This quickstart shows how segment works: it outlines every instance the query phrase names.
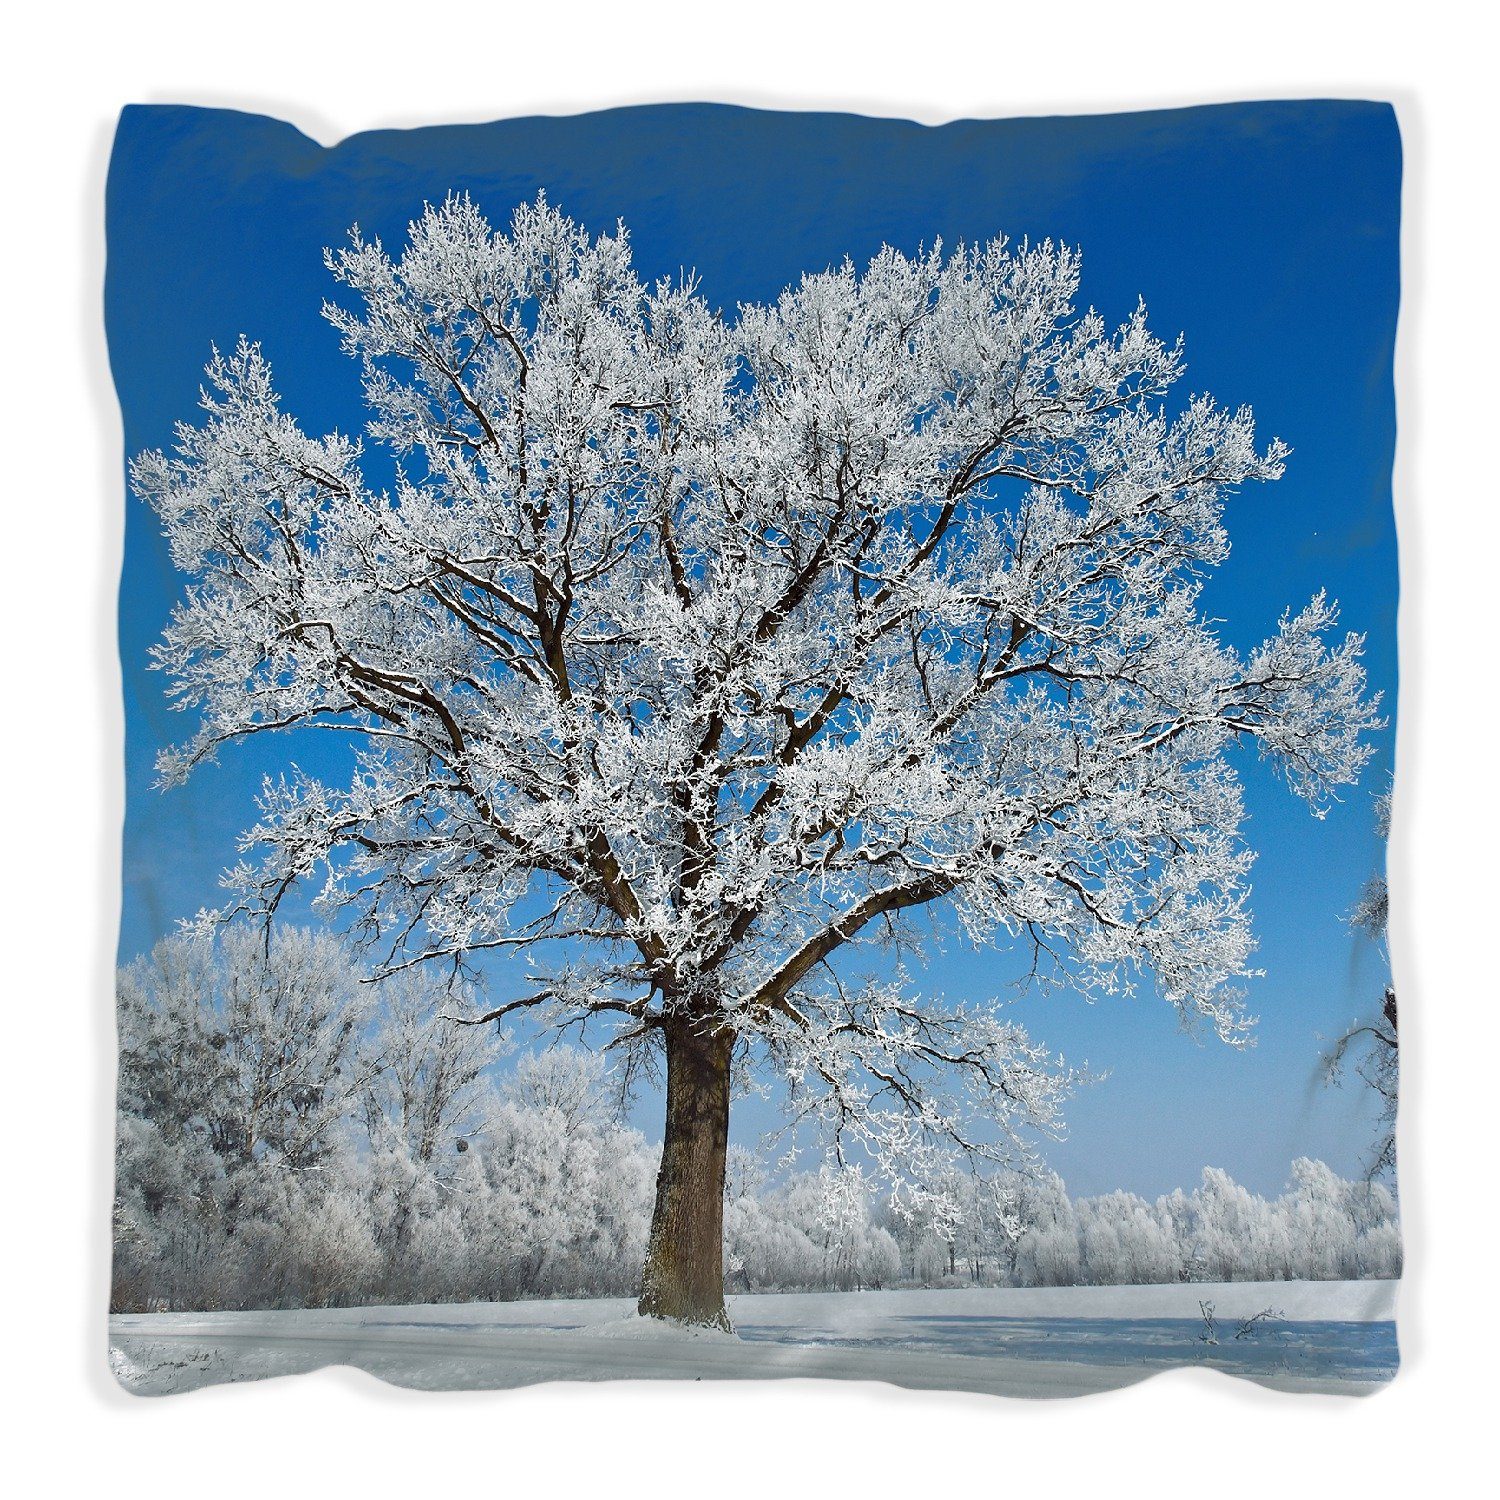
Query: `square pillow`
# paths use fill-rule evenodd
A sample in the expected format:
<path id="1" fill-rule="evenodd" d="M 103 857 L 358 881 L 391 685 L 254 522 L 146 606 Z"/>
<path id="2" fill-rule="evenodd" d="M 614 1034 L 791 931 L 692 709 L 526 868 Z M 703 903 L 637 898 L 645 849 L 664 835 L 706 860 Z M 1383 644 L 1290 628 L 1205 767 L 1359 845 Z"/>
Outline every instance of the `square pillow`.
<path id="1" fill-rule="evenodd" d="M 1375 102 L 1290 102 L 925 127 L 901 121 L 686 105 L 359 135 L 326 149 L 280 121 L 214 109 L 132 106 L 121 119 L 108 184 L 107 325 L 126 436 L 130 498 L 120 616 L 128 769 L 111 1361 L 126 1388 L 154 1394 L 347 1362 L 410 1387 L 503 1387 L 550 1379 L 831 1376 L 1023 1396 L 1079 1395 L 1198 1364 L 1290 1391 L 1368 1393 L 1395 1374 L 1397 1005 L 1385 949 L 1397 585 L 1391 502 L 1401 146 L 1393 110 Z"/>

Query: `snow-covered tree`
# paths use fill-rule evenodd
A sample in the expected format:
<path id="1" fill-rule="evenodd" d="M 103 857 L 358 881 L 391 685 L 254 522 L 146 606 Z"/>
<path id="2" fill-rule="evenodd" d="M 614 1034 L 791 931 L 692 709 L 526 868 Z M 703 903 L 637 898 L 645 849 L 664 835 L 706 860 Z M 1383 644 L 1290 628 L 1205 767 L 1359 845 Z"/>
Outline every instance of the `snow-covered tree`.
<path id="1" fill-rule="evenodd" d="M 1283 1226 L 1277 1221 L 1268 1202 L 1236 1182 L 1225 1170 L 1205 1167 L 1200 1186 L 1192 1196 L 1192 1214 L 1189 1223 L 1191 1253 L 1186 1257 L 1198 1280 L 1225 1281 L 1240 1279 L 1268 1279 L 1284 1274 L 1287 1257 Z"/>
<path id="2" fill-rule="evenodd" d="M 440 1149 L 450 1150 L 478 1128 L 490 1090 L 484 1074 L 497 1062 L 503 1050 L 502 1038 L 454 1024 L 443 1012 L 449 993 L 433 976 L 406 972 L 382 983 L 379 989 L 380 1023 L 368 1050 L 374 1063 L 366 1088 L 365 1112 L 371 1143 L 377 1147 L 393 1134 L 417 1162 L 429 1162 Z"/>
<path id="3" fill-rule="evenodd" d="M 1088 1283 L 1110 1285 L 1171 1283 L 1180 1279 L 1181 1267 L 1178 1245 L 1150 1204 L 1132 1193 L 1119 1191 L 1077 1202 L 1081 1251 Z"/>
<path id="4" fill-rule="evenodd" d="M 306 1280 L 289 1270 L 316 1227 L 299 1225 L 289 1206 L 307 1201 L 306 1181 L 333 1182 L 348 1154 L 348 1125 L 374 1069 L 360 1046 L 370 998 L 358 983 L 342 944 L 316 930 L 230 928 L 215 940 L 185 934 L 169 938 L 117 974 L 119 1069 L 116 1213 L 116 1294 L 147 1284 L 174 1305 L 209 1307 L 232 1301 L 238 1287 L 256 1284 L 270 1305 L 306 1290 Z M 352 1242 L 343 1295 L 356 1295 L 361 1270 Z"/>
<path id="5" fill-rule="evenodd" d="M 1024 1227 L 1016 1241 L 1014 1274 L 1018 1283 L 1025 1286 L 1075 1285 L 1082 1280 L 1082 1254 L 1078 1238 L 1077 1215 L 1061 1178 L 1050 1171 L 1023 1180 L 1018 1195 L 1017 1216 Z"/>
<path id="6" fill-rule="evenodd" d="M 622 1291 L 624 1287 L 600 1283 L 599 1268 L 630 1267 L 630 1277 L 644 1250 L 654 1158 L 639 1135 L 599 1112 L 569 1112 L 561 1103 L 529 1101 L 513 1090 L 494 1103 L 472 1148 L 464 1153 L 451 1196 L 458 1232 L 448 1231 L 449 1253 L 469 1264 L 468 1284 L 489 1297 Z M 588 1063 L 574 1058 L 573 1077 L 588 1076 Z"/>
<path id="7" fill-rule="evenodd" d="M 826 1162 L 816 1174 L 805 1173 L 787 1186 L 786 1202 L 803 1233 L 822 1251 L 821 1283 L 841 1289 L 877 1286 L 893 1279 L 899 1273 L 900 1255 L 895 1239 L 872 1219 L 872 1198 L 869 1184 L 859 1166 L 842 1169 Z"/>
<path id="8" fill-rule="evenodd" d="M 1248 1029 L 1238 989 L 1252 950 L 1233 741 L 1253 740 L 1316 810 L 1362 770 L 1377 706 L 1366 696 L 1358 636 L 1325 645 L 1337 611 L 1321 594 L 1243 656 L 1225 644 L 1197 608 L 1203 577 L 1227 556 L 1224 501 L 1238 485 L 1279 476 L 1287 448 L 1256 445 L 1251 414 L 1199 396 L 1169 412 L 1183 351 L 1152 336 L 1139 307 L 1117 329 L 1075 306 L 1081 257 L 1053 243 L 897 250 L 806 277 L 771 304 L 720 317 L 689 280 L 641 284 L 624 230 L 593 237 L 540 199 L 496 233 L 466 196 L 425 210 L 398 256 L 357 232 L 326 260 L 343 296 L 324 310 L 363 371 L 369 438 L 308 435 L 281 406 L 261 347 L 245 341 L 210 362 L 201 421 L 132 466 L 190 583 L 155 654 L 196 729 L 159 761 L 169 784 L 246 736 L 284 730 L 352 741 L 357 749 L 341 785 L 292 769 L 265 785 L 231 906 L 265 915 L 305 877 L 395 968 L 495 951 L 526 955 L 529 980 L 486 1015 L 526 1010 L 553 1027 L 613 1027 L 612 1043 L 666 1058 L 666 1132 L 640 1306 L 649 1314 L 725 1323 L 720 1243 L 732 1064 L 769 1065 L 792 1084 L 793 1107 L 893 1177 L 930 1186 L 953 1151 L 1003 1158 L 1016 1130 L 1055 1125 L 1069 1075 L 1003 1011 L 849 979 L 851 946 L 895 938 L 924 909 L 978 942 L 1026 943 L 1071 983 L 1105 994 L 1148 979 L 1183 1016 L 1239 1043 Z"/>
<path id="9" fill-rule="evenodd" d="M 789 1212 L 788 1191 L 767 1192 L 764 1176 L 752 1168 L 753 1156 L 740 1147 L 729 1148 L 724 1219 L 725 1266 L 733 1284 L 747 1290 L 771 1288 L 807 1288 L 819 1285 L 826 1266 L 823 1251 Z"/>
<path id="10" fill-rule="evenodd" d="M 515 1066 L 505 1082 L 505 1093 L 514 1103 L 531 1110 L 557 1110 L 567 1128 L 571 1129 L 588 1120 L 603 1121 L 613 1112 L 613 1102 L 606 1068 L 600 1055 L 569 1046 L 555 1046 L 519 1057 Z"/>

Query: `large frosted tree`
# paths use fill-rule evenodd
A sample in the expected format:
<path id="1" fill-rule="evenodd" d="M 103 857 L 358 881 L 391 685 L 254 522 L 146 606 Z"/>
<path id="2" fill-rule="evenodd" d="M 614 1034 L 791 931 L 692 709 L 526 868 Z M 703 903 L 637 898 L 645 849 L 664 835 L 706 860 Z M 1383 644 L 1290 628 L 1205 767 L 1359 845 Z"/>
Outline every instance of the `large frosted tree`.
<path id="1" fill-rule="evenodd" d="M 1331 1084 L 1340 1084 L 1350 1070 L 1374 1092 L 1379 1101 L 1376 1138 L 1367 1166 L 1370 1178 L 1396 1172 L 1396 1133 L 1400 1084 L 1398 1010 L 1395 988 L 1389 981 L 1383 987 L 1379 1004 L 1349 1026 L 1336 1040 L 1324 1058 L 1325 1077 Z M 1349 918 L 1352 925 L 1366 933 L 1378 946 L 1382 962 L 1388 965 L 1387 932 L 1389 917 L 1388 879 L 1382 870 L 1371 877 Z M 1376 827 L 1381 839 L 1389 838 L 1393 796 L 1389 789 L 1376 798 Z"/>
<path id="2" fill-rule="evenodd" d="M 809 276 L 770 305 L 717 314 L 691 281 L 640 283 L 624 229 L 594 238 L 539 199 L 497 234 L 466 197 L 426 209 L 398 257 L 358 233 L 326 259 L 340 292 L 324 311 L 363 370 L 369 439 L 310 436 L 281 408 L 259 345 L 213 355 L 199 421 L 132 467 L 191 583 L 155 654 L 196 731 L 159 763 L 171 784 L 236 740 L 273 730 L 351 740 L 347 779 L 293 770 L 267 783 L 231 882 L 234 910 L 265 913 L 307 877 L 390 969 L 505 950 L 520 982 L 492 1007 L 666 1062 L 666 1131 L 640 1306 L 654 1315 L 724 1322 L 720 1241 L 731 1078 L 742 1065 L 781 1076 L 794 1114 L 922 1196 L 955 1151 L 1000 1157 L 1016 1130 L 1054 1125 L 1070 1075 L 1000 1009 L 921 994 L 889 961 L 864 980 L 863 945 L 917 940 L 938 921 L 976 943 L 1027 944 L 1041 972 L 1101 994 L 1147 982 L 1186 1018 L 1238 1043 L 1248 1032 L 1238 989 L 1251 953 L 1240 789 L 1226 752 L 1252 739 L 1316 810 L 1361 771 L 1377 705 L 1366 696 L 1357 636 L 1324 644 L 1337 612 L 1320 595 L 1245 656 L 1224 645 L 1197 609 L 1203 577 L 1228 553 L 1222 506 L 1237 485 L 1279 476 L 1287 449 L 1256 446 L 1251 415 L 1199 397 L 1168 410 L 1182 351 L 1155 339 L 1140 308 L 1116 329 L 1074 307 L 1080 256 L 1050 243 L 895 252 Z"/>

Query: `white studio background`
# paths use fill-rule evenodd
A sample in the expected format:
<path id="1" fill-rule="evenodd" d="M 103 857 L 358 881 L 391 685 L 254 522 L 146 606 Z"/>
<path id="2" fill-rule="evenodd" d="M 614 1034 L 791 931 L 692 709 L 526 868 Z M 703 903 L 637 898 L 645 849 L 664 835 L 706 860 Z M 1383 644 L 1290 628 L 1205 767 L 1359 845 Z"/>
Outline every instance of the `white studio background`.
<path id="1" fill-rule="evenodd" d="M 950 0 L 945 4 L 501 4 L 139 3 L 108 8 L 64 3 L 15 11 L 8 25 L 2 381 L 8 458 L 1 536 L 7 825 L 4 1133 L 7 1467 L 20 1494 L 436 1493 L 461 1485 L 506 1494 L 659 1493 L 663 1495 L 1176 1492 L 1311 1494 L 1374 1484 L 1465 1491 L 1486 1471 L 1491 1255 L 1495 1031 L 1496 696 L 1496 415 L 1494 21 L 1463 0 L 1410 4 L 1265 0 L 1251 6 Z M 326 144 L 357 130 L 674 100 L 848 110 L 921 119 L 1105 111 L 1246 98 L 1325 96 L 1393 99 L 1404 129 L 1407 175 L 1397 500 L 1403 558 L 1402 673 L 1393 942 L 1406 1042 L 1401 1166 L 1409 1268 L 1402 1299 L 1404 1371 L 1390 1390 L 1364 1401 L 1281 1396 L 1201 1371 L 1180 1371 L 1110 1395 L 1038 1405 L 854 1384 L 552 1385 L 510 1393 L 421 1396 L 346 1370 L 149 1402 L 119 1393 L 104 1364 L 122 730 L 113 634 L 123 501 L 119 423 L 105 359 L 101 309 L 103 181 L 114 117 L 124 102 L 191 102 L 278 114 Z"/>

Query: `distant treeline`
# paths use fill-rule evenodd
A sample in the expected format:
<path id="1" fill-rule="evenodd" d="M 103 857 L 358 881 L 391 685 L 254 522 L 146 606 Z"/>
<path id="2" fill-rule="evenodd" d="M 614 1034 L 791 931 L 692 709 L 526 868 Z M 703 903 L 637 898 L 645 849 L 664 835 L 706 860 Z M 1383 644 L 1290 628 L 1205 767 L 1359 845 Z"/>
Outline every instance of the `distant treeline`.
<path id="1" fill-rule="evenodd" d="M 657 1151 L 619 1119 L 599 1056 L 563 1046 L 524 1057 L 497 1079 L 500 1044 L 491 1033 L 443 1018 L 454 1002 L 415 974 L 365 987 L 331 936 L 282 929 L 266 947 L 260 933 L 230 930 L 216 942 L 175 937 L 119 974 L 120 1072 L 113 1305 L 119 1310 L 317 1306 L 633 1293 L 640 1270 L 652 1200 Z M 732 1150 L 726 1197 L 726 1270 L 731 1290 L 811 1289 L 972 1283 L 1016 1285 L 1396 1276 L 1401 1262 L 1395 1202 L 1383 1185 L 1342 1180 L 1321 1163 L 1299 1160 L 1285 1195 L 1266 1201 L 1210 1168 L 1197 1188 L 1149 1202 L 1125 1192 L 1072 1200 L 1055 1175 L 954 1176 L 934 1205 L 913 1212 L 853 1170 L 822 1169 L 769 1181 L 752 1152 Z"/>
<path id="2" fill-rule="evenodd" d="M 875 1213 L 899 1245 L 901 1278 L 924 1285 L 956 1279 L 977 1283 L 1034 1286 L 1202 1281 L 1366 1279 L 1399 1276 L 1402 1254 L 1396 1201 L 1383 1183 L 1342 1179 L 1323 1162 L 1302 1158 L 1293 1162 L 1288 1190 L 1271 1200 L 1248 1191 L 1220 1169 L 1207 1167 L 1194 1191 L 1177 1190 L 1152 1202 L 1126 1191 L 1072 1199 L 1056 1174 L 970 1179 L 963 1217 L 941 1234 L 908 1221 L 884 1204 Z"/>

